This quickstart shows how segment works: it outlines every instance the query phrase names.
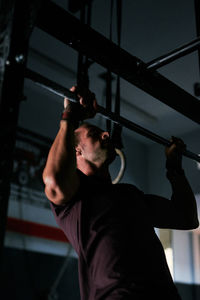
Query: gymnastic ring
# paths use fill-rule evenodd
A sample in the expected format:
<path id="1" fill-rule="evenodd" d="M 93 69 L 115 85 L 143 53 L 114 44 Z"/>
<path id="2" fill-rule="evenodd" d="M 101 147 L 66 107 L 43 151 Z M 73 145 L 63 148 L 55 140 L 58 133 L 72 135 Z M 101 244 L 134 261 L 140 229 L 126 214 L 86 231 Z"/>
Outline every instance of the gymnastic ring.
<path id="1" fill-rule="evenodd" d="M 118 154 L 121 160 L 121 166 L 118 174 L 114 180 L 112 180 L 112 184 L 116 184 L 120 181 L 124 174 L 125 168 L 125 156 L 123 152 L 119 149 L 115 148 L 115 150 L 117 154 L 117 156 Z"/>

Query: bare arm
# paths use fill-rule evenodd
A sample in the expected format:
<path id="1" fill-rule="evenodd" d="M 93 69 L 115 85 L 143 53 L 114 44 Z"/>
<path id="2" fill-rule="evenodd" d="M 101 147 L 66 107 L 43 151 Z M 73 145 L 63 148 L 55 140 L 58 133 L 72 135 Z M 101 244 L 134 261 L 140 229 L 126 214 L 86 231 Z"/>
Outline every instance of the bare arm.
<path id="1" fill-rule="evenodd" d="M 62 120 L 60 122 L 60 128 L 56 137 L 50 149 L 45 168 L 43 172 L 43 180 L 45 184 L 45 191 L 46 195 L 50 201 L 57 205 L 61 205 L 67 202 L 75 195 L 78 190 L 80 184 L 78 175 L 76 169 L 76 155 L 74 139 L 75 123 L 80 120 L 82 120 L 93 117 L 95 116 L 97 104 L 95 99 L 95 95 L 88 90 L 87 89 L 81 90 L 76 87 L 72 87 L 71 91 L 76 93 L 79 100 L 79 104 L 71 104 L 65 97 L 64 104 L 64 111 Z"/>
<path id="2" fill-rule="evenodd" d="M 197 228 L 199 225 L 196 202 L 194 194 L 190 185 L 182 169 L 181 160 L 181 149 L 184 145 L 182 141 L 178 139 L 175 139 L 170 147 L 166 149 L 167 163 L 166 162 L 168 180 L 170 181 L 172 189 L 172 195 L 171 200 L 161 197 L 153 195 L 145 195 L 146 204 L 150 209 L 154 226 L 160 228 L 183 229 L 188 229 L 186 230 Z"/>
<path id="3" fill-rule="evenodd" d="M 78 176 L 76 172 L 76 160 L 74 144 L 74 128 L 73 124 L 65 120 L 61 120 L 60 124 L 60 128 L 56 137 L 49 152 L 47 162 L 43 174 L 43 178 L 45 185 L 45 193 L 49 200 L 58 205 L 60 205 L 68 201 L 73 197 L 77 190 L 79 186 L 79 180 Z"/>
<path id="4" fill-rule="evenodd" d="M 152 220 L 154 227 L 162 228 L 181 229 L 185 230 L 194 229 L 198 227 L 199 225 L 196 202 L 195 198 L 189 183 L 187 179 L 183 173 L 182 175 L 178 175 L 174 177 L 171 183 L 172 188 L 173 192 L 172 195 L 171 200 L 159 196 L 153 195 L 144 195 L 146 203 L 151 212 Z"/>

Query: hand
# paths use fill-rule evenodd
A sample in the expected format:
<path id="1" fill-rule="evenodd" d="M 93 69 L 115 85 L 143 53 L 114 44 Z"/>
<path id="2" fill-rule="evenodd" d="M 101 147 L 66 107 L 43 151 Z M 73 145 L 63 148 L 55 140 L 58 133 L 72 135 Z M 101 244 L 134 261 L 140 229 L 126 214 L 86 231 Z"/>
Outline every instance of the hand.
<path id="1" fill-rule="evenodd" d="M 171 140 L 170 141 L 171 143 L 169 147 L 166 147 L 165 152 L 167 160 L 166 162 L 166 166 L 167 170 L 174 171 L 178 171 L 182 170 L 182 153 L 186 148 L 186 146 L 182 140 L 178 138 L 172 136 Z"/>
<path id="2" fill-rule="evenodd" d="M 98 105 L 95 96 L 96 95 L 89 90 L 84 88 L 80 88 L 76 86 L 74 86 L 69 90 L 76 94 L 79 100 L 79 103 L 75 103 L 71 102 L 66 98 L 64 100 L 64 109 L 78 121 L 87 119 L 92 118 L 96 115 Z"/>

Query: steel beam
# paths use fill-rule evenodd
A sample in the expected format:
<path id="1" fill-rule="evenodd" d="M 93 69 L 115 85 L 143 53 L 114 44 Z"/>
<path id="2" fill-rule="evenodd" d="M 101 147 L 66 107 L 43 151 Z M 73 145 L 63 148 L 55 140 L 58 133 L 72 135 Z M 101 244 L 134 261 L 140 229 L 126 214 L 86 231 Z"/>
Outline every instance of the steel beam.
<path id="1" fill-rule="evenodd" d="M 194 0 L 195 12 L 196 29 L 196 32 L 197 36 L 200 36 L 200 0 Z M 200 71 L 200 48 L 198 48 L 198 55 L 199 69 L 199 73 Z"/>
<path id="2" fill-rule="evenodd" d="M 57 5 L 52 2 L 46 2 L 46 3 L 39 15 L 36 26 L 51 35 L 55 38 L 88 56 L 88 57 L 106 68 L 119 75 L 126 80 L 159 100 L 200 125 L 200 117 L 199 113 L 200 109 L 200 101 L 184 90 L 157 72 L 155 71 L 151 72 L 145 69 L 145 65 L 141 60 L 122 49 L 99 33 L 86 25 L 82 25 L 79 20 Z"/>
<path id="3" fill-rule="evenodd" d="M 170 146 L 171 142 L 164 138 L 128 120 L 114 113 L 108 111 L 104 108 L 98 105 L 98 109 L 97 112 L 107 119 L 111 120 L 115 123 L 127 128 L 143 136 L 152 140 L 153 141 L 165 146 Z M 56 94 L 58 96 L 62 97 L 62 102 L 64 97 L 67 97 L 70 101 L 74 102 L 78 102 L 78 100 L 75 95 L 74 93 L 58 84 L 35 72 L 29 69 L 26 69 L 25 76 L 36 84 L 47 90 L 52 93 Z M 192 151 L 185 150 L 184 152 L 183 150 L 183 155 L 194 160 L 198 162 L 200 162 L 200 156 L 191 152 Z"/>
<path id="4" fill-rule="evenodd" d="M 198 38 L 172 51 L 153 60 L 146 64 L 146 69 L 151 71 L 159 68 L 170 63 L 171 62 L 192 52 L 199 49 L 200 47 L 200 39 L 198 36 Z"/>

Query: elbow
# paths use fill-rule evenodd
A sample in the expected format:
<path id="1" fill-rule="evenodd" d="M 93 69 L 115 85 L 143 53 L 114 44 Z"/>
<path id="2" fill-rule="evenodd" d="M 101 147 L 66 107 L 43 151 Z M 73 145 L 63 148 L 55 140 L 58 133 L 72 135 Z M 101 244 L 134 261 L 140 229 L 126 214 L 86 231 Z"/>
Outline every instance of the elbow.
<path id="1" fill-rule="evenodd" d="M 55 177 L 54 176 L 50 176 L 43 174 L 43 179 L 45 186 L 45 193 L 48 199 L 56 205 L 62 205 L 67 201 L 65 196 L 61 189 L 61 188 L 57 182 Z"/>
<path id="2" fill-rule="evenodd" d="M 185 221 L 185 226 L 184 226 L 185 228 L 183 229 L 188 230 L 193 230 L 198 228 L 199 226 L 199 222 L 198 218 L 193 218 L 191 221 L 191 219 L 186 222 Z"/>
<path id="3" fill-rule="evenodd" d="M 193 220 L 193 223 L 191 227 L 193 228 L 189 228 L 192 230 L 197 229 L 199 226 L 199 221 L 197 218 L 194 222 Z"/>
<path id="4" fill-rule="evenodd" d="M 74 179 L 74 176 L 70 181 L 70 178 L 67 179 L 65 178 L 60 179 L 60 176 L 56 176 L 55 174 L 47 175 L 44 171 L 43 176 L 43 180 L 45 184 L 45 193 L 48 199 L 56 205 L 64 205 L 66 202 L 70 201 L 77 191 L 79 186 L 79 181 L 76 175 Z"/>
<path id="5" fill-rule="evenodd" d="M 191 225 L 191 229 L 190 227 L 191 230 L 196 229 L 199 227 L 199 223 L 197 210 L 195 210 L 195 213 L 194 211 L 193 216 L 190 221 Z"/>

